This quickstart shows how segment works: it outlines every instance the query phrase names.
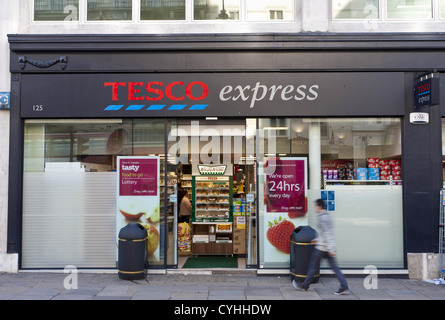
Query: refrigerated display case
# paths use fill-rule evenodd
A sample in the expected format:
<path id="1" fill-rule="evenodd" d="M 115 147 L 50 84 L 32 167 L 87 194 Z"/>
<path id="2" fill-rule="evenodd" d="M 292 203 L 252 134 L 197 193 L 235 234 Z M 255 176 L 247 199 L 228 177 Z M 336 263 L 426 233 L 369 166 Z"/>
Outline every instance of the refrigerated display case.
<path id="1" fill-rule="evenodd" d="M 232 177 L 228 176 L 206 177 L 194 176 L 192 182 L 192 187 L 193 189 L 192 194 L 194 206 L 193 209 L 192 222 L 232 222 Z"/>
<path id="2" fill-rule="evenodd" d="M 192 231 L 193 235 L 192 246 L 192 254 L 197 255 L 233 255 L 233 229 L 232 225 L 233 217 L 232 206 L 233 196 L 232 192 L 233 184 L 232 176 L 193 176 L 192 183 L 192 197 L 193 201 L 192 222 Z"/>

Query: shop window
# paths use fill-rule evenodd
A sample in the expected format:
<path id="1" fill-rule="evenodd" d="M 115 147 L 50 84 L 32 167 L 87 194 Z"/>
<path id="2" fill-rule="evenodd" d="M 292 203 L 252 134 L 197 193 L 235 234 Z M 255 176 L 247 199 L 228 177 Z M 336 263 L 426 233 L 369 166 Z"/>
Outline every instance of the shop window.
<path id="1" fill-rule="evenodd" d="M 34 21 L 79 21 L 79 0 L 34 0 Z"/>
<path id="2" fill-rule="evenodd" d="M 427 20 L 433 18 L 433 6 L 431 0 L 387 0 L 387 18 L 393 20 Z"/>
<path id="3" fill-rule="evenodd" d="M 443 176 L 445 180 L 445 178 L 445 118 L 442 118 L 442 158 Z M 444 180 L 444 184 L 443 185 L 445 189 L 445 182 Z"/>
<path id="4" fill-rule="evenodd" d="M 260 267 L 267 268 L 287 267 L 289 263 L 289 254 L 274 244 L 274 240 L 268 237 L 269 229 L 285 219 L 296 227 L 309 224 L 317 229 L 313 202 L 319 198 L 326 199 L 327 209 L 332 215 L 335 227 L 338 261 L 341 267 L 362 268 L 369 264 L 379 267 L 398 268 L 403 266 L 403 227 L 401 159 L 401 128 L 399 119 L 385 118 L 349 119 L 344 118 L 332 119 L 301 119 L 260 119 L 258 134 L 258 187 L 259 211 Z M 307 167 L 303 170 L 299 166 L 305 163 Z M 292 206 L 286 203 L 293 198 Z M 297 169 L 288 171 L 293 166 Z"/>
<path id="5" fill-rule="evenodd" d="M 186 4 L 185 0 L 141 0 L 141 20 L 185 20 L 185 10 Z"/>
<path id="6" fill-rule="evenodd" d="M 379 19 L 379 0 L 332 0 L 332 11 L 333 19 L 339 19 L 337 20 L 346 19 Z"/>
<path id="7" fill-rule="evenodd" d="M 112 20 L 132 20 L 132 0 L 87 0 L 87 20 L 91 21 Z"/>
<path id="8" fill-rule="evenodd" d="M 247 20 L 250 21 L 270 21 L 277 20 L 292 21 L 294 18 L 294 6 L 295 2 L 292 0 L 277 0 L 272 2 L 263 0 L 260 1 L 256 0 L 246 0 Z"/>
<path id="9" fill-rule="evenodd" d="M 445 19 L 445 0 L 440 0 L 440 17 L 441 19 Z"/>
<path id="10" fill-rule="evenodd" d="M 194 0 L 193 7 L 194 15 L 194 20 L 239 20 L 240 0 Z"/>
<path id="11" fill-rule="evenodd" d="M 165 134 L 164 122 L 157 119 L 147 120 L 117 119 L 102 120 L 96 119 L 25 120 L 23 191 L 23 225 L 22 268 L 54 268 L 74 265 L 79 268 L 97 267 L 112 268 L 116 267 L 116 248 L 117 222 L 129 217 L 117 209 L 116 198 L 117 187 L 116 166 L 118 156 L 150 156 L 159 157 L 160 171 L 158 216 L 163 218 L 149 221 L 147 216 L 154 213 L 149 212 L 125 222 L 138 222 L 144 225 L 152 224 L 157 229 L 157 233 L 151 228 L 157 237 L 158 250 L 148 258 L 149 265 L 164 265 L 165 259 L 164 248 L 169 246 L 159 240 L 165 237 L 165 215 L 172 215 L 170 203 L 165 208 L 165 197 L 167 190 L 165 180 Z"/>

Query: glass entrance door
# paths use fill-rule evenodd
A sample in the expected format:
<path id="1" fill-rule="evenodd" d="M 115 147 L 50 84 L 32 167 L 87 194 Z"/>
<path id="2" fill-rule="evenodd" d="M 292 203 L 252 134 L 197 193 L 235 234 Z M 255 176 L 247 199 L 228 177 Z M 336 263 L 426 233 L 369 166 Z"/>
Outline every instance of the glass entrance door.
<path id="1" fill-rule="evenodd" d="M 256 119 L 240 119 L 194 120 L 176 119 L 168 122 L 166 149 L 167 166 L 166 179 L 171 186 L 172 197 L 167 194 L 166 205 L 172 208 L 172 215 L 168 214 L 169 235 L 168 266 L 174 265 L 180 268 L 187 268 L 187 261 L 191 258 L 225 256 L 236 258 L 236 267 L 241 268 L 257 266 L 256 223 L 256 196 L 255 137 Z M 207 176 L 212 187 L 205 188 L 199 184 L 198 176 Z M 210 182 L 220 180 L 219 175 L 228 177 L 230 181 L 230 189 L 225 185 Z M 201 212 L 212 212 L 211 218 L 207 218 Z M 230 196 L 230 203 L 225 197 Z M 172 205 L 172 200 L 178 201 Z M 224 244 L 224 249 L 219 248 Z M 196 219 L 198 212 L 200 217 Z"/>

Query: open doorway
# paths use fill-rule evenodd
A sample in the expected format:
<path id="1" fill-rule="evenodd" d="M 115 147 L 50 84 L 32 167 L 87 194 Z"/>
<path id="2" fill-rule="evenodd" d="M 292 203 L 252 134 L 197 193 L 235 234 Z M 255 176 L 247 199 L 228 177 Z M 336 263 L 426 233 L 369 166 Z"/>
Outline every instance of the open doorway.
<path id="1" fill-rule="evenodd" d="M 177 252 L 177 268 L 233 268 L 244 269 L 249 264 L 247 258 L 252 239 L 256 239 L 255 224 L 251 221 L 255 214 L 254 202 L 255 186 L 255 162 L 253 157 L 246 157 L 247 153 L 253 152 L 254 146 L 250 146 L 249 134 L 246 135 L 246 119 L 188 120 L 181 119 L 172 125 L 168 133 L 168 151 L 170 184 L 174 186 L 176 200 L 172 227 L 169 233 L 173 246 L 169 246 Z"/>

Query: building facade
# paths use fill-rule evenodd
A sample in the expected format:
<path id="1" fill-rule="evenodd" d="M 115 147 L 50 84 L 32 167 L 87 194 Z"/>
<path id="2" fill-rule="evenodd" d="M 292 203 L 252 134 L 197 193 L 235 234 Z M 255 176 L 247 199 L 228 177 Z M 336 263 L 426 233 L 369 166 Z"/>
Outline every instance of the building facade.
<path id="1" fill-rule="evenodd" d="M 154 244 L 147 267 L 157 269 L 181 268 L 187 255 L 234 255 L 242 258 L 241 266 L 267 272 L 289 269 L 289 253 L 272 234 L 272 227 L 314 225 L 313 200 L 323 197 L 335 220 L 339 264 L 344 268 L 360 270 L 369 265 L 395 272 L 418 268 L 417 259 L 428 253 L 430 265 L 436 263 L 438 249 L 439 193 L 442 186 L 442 111 L 440 100 L 431 106 L 417 107 L 414 89 L 424 77 L 439 84 L 419 93 L 423 96 L 442 91 L 440 84 L 445 44 L 441 38 L 445 8 L 443 1 L 282 1 L 278 2 L 240 1 L 33 1 L 10 9 L 20 17 L 18 27 L 10 32 L 4 54 L 11 74 L 5 74 L 5 91 L 10 91 L 11 109 L 0 114 L 10 122 L 9 176 L 2 176 L 9 192 L 5 193 L 2 220 L 8 231 L 2 243 L 4 270 L 60 268 L 70 264 L 82 268 L 115 268 L 119 226 L 136 221 L 145 225 Z M 141 197 L 126 206 L 120 203 L 122 183 L 129 167 L 119 167 L 120 161 L 134 161 L 157 160 L 156 197 L 141 205 Z M 190 239 L 183 238 L 176 197 L 182 189 L 188 190 L 193 207 Z M 230 185 L 226 202 L 226 189 L 215 171 L 223 166 Z M 427 114 L 429 121 L 421 125 L 411 119 Z"/>

